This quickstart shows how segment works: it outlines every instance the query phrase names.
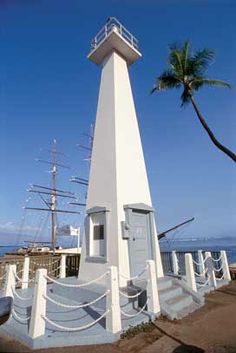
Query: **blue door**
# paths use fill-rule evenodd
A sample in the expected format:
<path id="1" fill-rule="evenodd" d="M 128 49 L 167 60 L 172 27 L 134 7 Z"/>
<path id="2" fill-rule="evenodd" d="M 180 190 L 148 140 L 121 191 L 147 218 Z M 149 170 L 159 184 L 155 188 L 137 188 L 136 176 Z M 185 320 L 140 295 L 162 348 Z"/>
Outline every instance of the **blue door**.
<path id="1" fill-rule="evenodd" d="M 140 210 L 135 210 L 135 209 L 130 212 L 129 217 L 129 228 L 130 226 L 129 233 L 130 233 L 129 238 L 129 249 L 130 267 L 131 277 L 138 275 L 142 272 L 146 265 L 146 260 L 152 259 L 151 242 L 150 213 Z"/>

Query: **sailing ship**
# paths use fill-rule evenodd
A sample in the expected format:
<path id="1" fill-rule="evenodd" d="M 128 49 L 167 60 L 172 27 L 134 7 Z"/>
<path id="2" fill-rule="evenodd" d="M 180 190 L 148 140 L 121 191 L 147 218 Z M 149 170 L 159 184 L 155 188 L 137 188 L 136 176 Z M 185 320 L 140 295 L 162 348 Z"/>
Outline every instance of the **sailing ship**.
<path id="1" fill-rule="evenodd" d="M 59 162 L 57 156 L 64 153 L 57 151 L 57 143 L 54 138 L 53 143 L 52 150 L 48 150 L 52 156 L 51 160 L 35 159 L 39 162 L 47 164 L 51 166 L 50 174 L 52 175 L 51 186 L 35 184 L 31 184 L 27 192 L 38 195 L 43 205 L 38 207 L 31 207 L 27 206 L 23 209 L 39 212 L 48 212 L 51 219 L 51 240 L 46 242 L 40 241 L 41 242 L 34 241 L 26 242 L 27 244 L 21 247 L 14 252 L 9 252 L 4 256 L 21 255 L 47 255 L 52 252 L 53 256 L 58 248 L 56 241 L 56 236 L 63 235 L 62 231 L 63 227 L 59 227 L 56 222 L 57 218 L 57 214 L 78 215 L 82 212 L 77 210 L 65 209 L 65 207 L 59 207 L 59 200 L 63 198 L 64 199 L 69 200 L 68 205 L 71 206 L 85 206 L 85 203 L 78 202 L 78 200 L 74 192 L 62 190 L 63 189 L 57 187 L 57 176 L 59 167 L 69 169 L 69 167 Z M 79 236 L 79 227 L 75 226 L 67 225 L 71 231 L 72 227 L 74 232 L 67 232 L 66 236 L 70 234 L 72 235 Z M 77 177 L 73 177 L 70 181 L 77 182 L 81 179 Z M 82 179 L 83 183 L 87 185 L 86 180 Z"/>

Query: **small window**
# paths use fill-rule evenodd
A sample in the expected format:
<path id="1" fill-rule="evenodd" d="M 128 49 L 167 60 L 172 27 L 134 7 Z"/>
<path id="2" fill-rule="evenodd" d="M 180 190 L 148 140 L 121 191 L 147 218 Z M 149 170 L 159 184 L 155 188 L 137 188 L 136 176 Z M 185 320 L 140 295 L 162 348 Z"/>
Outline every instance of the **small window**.
<path id="1" fill-rule="evenodd" d="M 93 233 L 94 237 L 94 240 L 103 240 L 104 238 L 104 225 L 94 225 Z"/>

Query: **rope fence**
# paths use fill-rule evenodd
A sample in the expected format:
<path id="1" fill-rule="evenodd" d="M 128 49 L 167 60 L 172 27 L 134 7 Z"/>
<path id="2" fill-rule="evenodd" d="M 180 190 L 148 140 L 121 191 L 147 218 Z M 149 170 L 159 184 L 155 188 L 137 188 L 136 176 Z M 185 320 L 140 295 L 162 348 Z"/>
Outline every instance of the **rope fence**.
<path id="1" fill-rule="evenodd" d="M 46 322 L 55 327 L 63 331 L 73 332 L 78 331 L 84 330 L 91 327 L 97 323 L 102 319 L 108 314 L 110 310 L 107 310 L 97 319 L 90 323 L 82 326 L 74 327 L 68 327 L 60 325 L 51 320 L 46 316 L 42 316 L 42 317 Z"/>
<path id="2" fill-rule="evenodd" d="M 12 314 L 17 320 L 22 321 L 29 321 L 31 317 L 30 316 L 26 317 L 20 317 L 18 313 L 16 313 L 16 312 L 13 308 L 12 310 Z"/>
<path id="3" fill-rule="evenodd" d="M 119 277 L 120 277 L 126 280 L 133 281 L 140 278 L 145 272 L 146 272 L 147 268 L 146 266 L 138 275 L 131 277 L 126 276 L 120 273 L 119 272 Z"/>
<path id="4" fill-rule="evenodd" d="M 130 314 L 123 311 L 122 309 L 120 310 L 122 315 L 128 317 L 135 317 L 139 315 L 145 310 L 146 310 L 148 302 L 149 302 L 149 297 L 148 297 L 145 303 L 142 307 L 138 312 L 134 314 Z"/>
<path id="5" fill-rule="evenodd" d="M 75 305 L 63 304 L 65 303 L 58 302 L 50 297 L 49 296 L 45 296 L 45 298 L 54 304 L 59 306 L 62 307 L 70 309 L 78 309 L 90 306 L 94 304 L 104 298 L 110 291 L 109 290 L 107 291 L 97 298 L 87 303 Z"/>
<path id="6" fill-rule="evenodd" d="M 105 277 L 109 273 L 108 271 L 103 274 L 95 279 L 85 283 L 76 284 L 72 284 L 60 282 L 59 281 L 52 278 L 48 276 L 45 276 L 45 278 L 49 281 L 57 284 L 64 287 L 73 288 L 79 288 L 87 286 L 93 283 L 97 282 Z"/>

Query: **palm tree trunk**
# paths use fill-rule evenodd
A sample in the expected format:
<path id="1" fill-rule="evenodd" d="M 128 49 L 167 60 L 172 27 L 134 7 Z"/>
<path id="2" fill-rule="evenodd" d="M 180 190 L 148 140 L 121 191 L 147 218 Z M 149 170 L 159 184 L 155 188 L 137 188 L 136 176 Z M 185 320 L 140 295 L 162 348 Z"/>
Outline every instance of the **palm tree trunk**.
<path id="1" fill-rule="evenodd" d="M 211 130 L 207 124 L 205 120 L 201 114 L 194 99 L 192 95 L 190 95 L 191 102 L 193 106 L 201 124 L 206 131 L 207 133 L 214 145 L 229 157 L 235 162 L 236 162 L 236 155 L 230 150 L 219 142 L 216 138 Z"/>

